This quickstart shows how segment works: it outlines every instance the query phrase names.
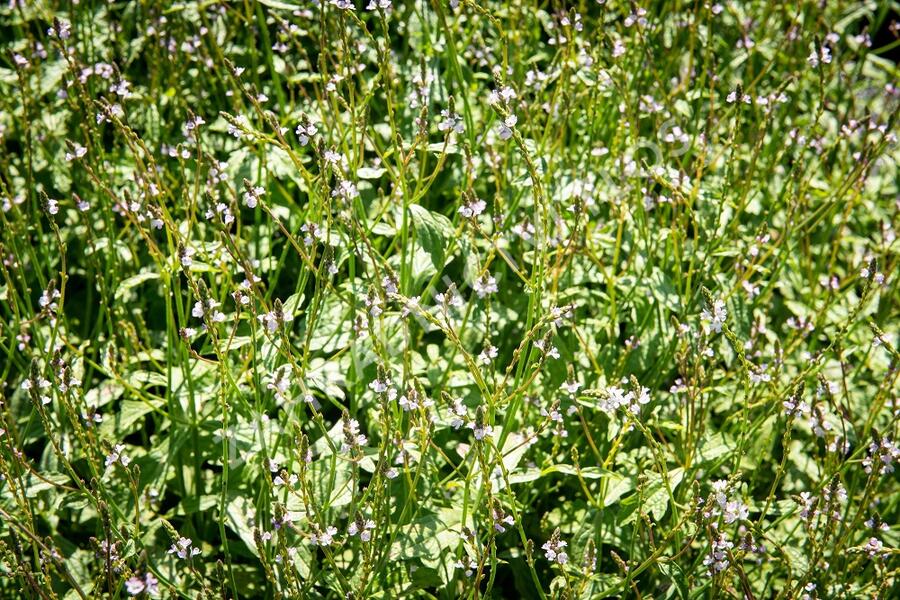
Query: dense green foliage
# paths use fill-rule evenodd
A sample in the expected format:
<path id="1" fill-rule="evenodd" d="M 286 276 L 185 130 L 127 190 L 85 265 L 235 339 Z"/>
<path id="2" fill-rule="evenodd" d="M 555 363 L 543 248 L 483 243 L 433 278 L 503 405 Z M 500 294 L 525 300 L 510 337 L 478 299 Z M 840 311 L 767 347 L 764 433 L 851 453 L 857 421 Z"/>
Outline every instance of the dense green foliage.
<path id="1" fill-rule="evenodd" d="M 0 16 L 0 596 L 51 599 L 147 597 L 212 598 L 898 598 L 898 546 L 898 321 L 898 83 L 896 2 L 653 2 L 389 1 L 98 1 L 11 0 Z"/>

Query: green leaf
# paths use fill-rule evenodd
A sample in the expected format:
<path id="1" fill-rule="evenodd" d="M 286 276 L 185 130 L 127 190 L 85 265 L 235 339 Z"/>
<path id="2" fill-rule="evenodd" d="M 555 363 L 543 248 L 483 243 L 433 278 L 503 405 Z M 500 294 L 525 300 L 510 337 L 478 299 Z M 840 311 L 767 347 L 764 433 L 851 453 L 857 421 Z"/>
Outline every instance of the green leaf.
<path id="1" fill-rule="evenodd" d="M 441 272 L 447 261 L 447 250 L 454 233 L 454 229 L 450 220 L 443 215 L 430 211 L 419 205 L 413 203 L 409 208 L 412 225 L 415 231 L 418 244 L 420 248 L 427 256 L 424 261 L 430 260 L 430 265 L 435 270 L 431 272 Z M 421 265 L 422 261 L 418 256 L 415 261 Z M 416 268 L 414 264 L 414 273 Z"/>
<path id="2" fill-rule="evenodd" d="M 116 300 L 120 300 L 128 292 L 139 285 L 147 281 L 159 278 L 159 273 L 150 271 L 145 271 L 143 272 L 128 278 L 122 281 L 116 290 L 114 297 Z"/>

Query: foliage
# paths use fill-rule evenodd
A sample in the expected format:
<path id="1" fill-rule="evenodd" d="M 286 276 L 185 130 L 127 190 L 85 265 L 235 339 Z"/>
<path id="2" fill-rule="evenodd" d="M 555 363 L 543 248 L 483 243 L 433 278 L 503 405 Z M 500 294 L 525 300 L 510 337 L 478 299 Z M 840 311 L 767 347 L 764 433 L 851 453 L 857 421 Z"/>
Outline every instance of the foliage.
<path id="1" fill-rule="evenodd" d="M 35 598 L 181 597 L 186 598 L 887 598 L 898 593 L 898 355 L 898 97 L 896 2 L 501 2 L 492 0 L 328 2 L 63 2 L 14 0 L 0 10 L 0 301 L 0 595 Z"/>

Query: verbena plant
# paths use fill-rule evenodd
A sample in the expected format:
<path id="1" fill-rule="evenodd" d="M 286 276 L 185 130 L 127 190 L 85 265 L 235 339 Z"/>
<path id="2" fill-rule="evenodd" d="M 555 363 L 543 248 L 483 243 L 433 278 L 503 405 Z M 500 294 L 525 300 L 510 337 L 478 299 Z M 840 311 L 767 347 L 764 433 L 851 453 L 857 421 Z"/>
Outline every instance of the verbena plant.
<path id="1" fill-rule="evenodd" d="M 0 10 L 0 346 L 0 593 L 3 597 L 74 598 L 898 598 L 898 330 L 898 80 L 896 2 L 614 2 L 396 1 L 125 2 L 13 0 Z"/>

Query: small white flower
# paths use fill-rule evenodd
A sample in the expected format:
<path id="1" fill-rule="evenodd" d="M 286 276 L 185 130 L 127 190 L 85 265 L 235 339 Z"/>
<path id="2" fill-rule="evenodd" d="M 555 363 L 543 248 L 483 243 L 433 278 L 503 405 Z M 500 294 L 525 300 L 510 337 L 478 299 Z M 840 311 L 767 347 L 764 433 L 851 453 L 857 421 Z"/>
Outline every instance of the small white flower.
<path id="1" fill-rule="evenodd" d="M 485 201 L 479 199 L 475 199 L 463 205 L 457 210 L 464 218 L 473 218 L 482 214 L 486 207 Z"/>
<path id="2" fill-rule="evenodd" d="M 485 274 L 474 282 L 473 288 L 480 299 L 486 296 L 497 292 L 498 288 L 495 277 Z"/>
<path id="3" fill-rule="evenodd" d="M 167 553 L 170 554 L 176 554 L 178 558 L 185 559 L 200 554 L 200 550 L 196 547 L 192 547 L 192 540 L 188 538 L 182 537 L 171 546 Z"/>
<path id="4" fill-rule="evenodd" d="M 310 543 L 314 546 L 330 546 L 335 542 L 334 537 L 338 531 L 336 527 L 332 526 L 328 526 L 320 533 L 313 533 L 310 537 Z"/>
<path id="5" fill-rule="evenodd" d="M 501 139 L 505 141 L 510 139 L 513 135 L 513 130 L 517 122 L 517 116 L 510 114 L 498 125 L 498 134 Z"/>
<path id="6" fill-rule="evenodd" d="M 318 132 L 317 127 L 311 123 L 298 125 L 295 132 L 301 145 L 302 146 L 306 146 L 309 142 Z"/>
<path id="7" fill-rule="evenodd" d="M 66 161 L 70 162 L 81 158 L 87 154 L 87 148 L 77 143 L 73 145 L 73 150 L 70 152 L 66 152 L 65 157 Z"/>
<path id="8" fill-rule="evenodd" d="M 488 425 L 478 424 L 474 422 L 471 422 L 467 425 L 469 429 L 473 430 L 473 432 L 475 439 L 480 441 L 486 438 L 491 438 L 494 433 L 493 427 Z"/>
<path id="9" fill-rule="evenodd" d="M 704 323 L 704 328 L 707 332 L 711 329 L 717 333 L 721 332 L 727 316 L 727 310 L 725 304 L 722 300 L 718 299 L 713 302 L 712 312 L 705 308 L 701 313 L 701 319 Z"/>
<path id="10" fill-rule="evenodd" d="M 261 196 L 263 195 L 265 191 L 262 187 L 257 186 L 247 189 L 243 196 L 245 205 L 250 208 L 254 208 L 257 206 Z"/>

